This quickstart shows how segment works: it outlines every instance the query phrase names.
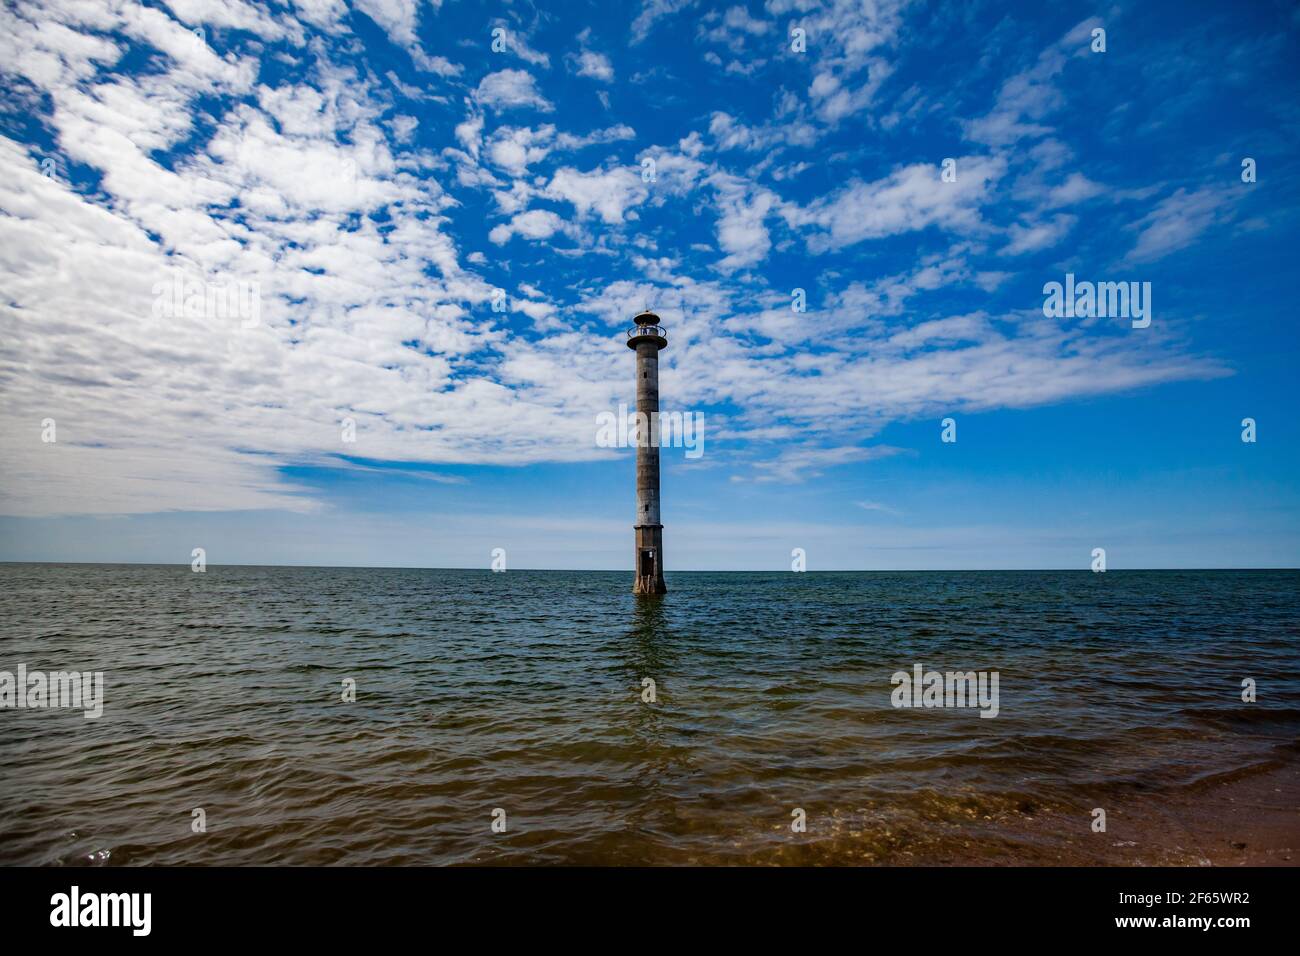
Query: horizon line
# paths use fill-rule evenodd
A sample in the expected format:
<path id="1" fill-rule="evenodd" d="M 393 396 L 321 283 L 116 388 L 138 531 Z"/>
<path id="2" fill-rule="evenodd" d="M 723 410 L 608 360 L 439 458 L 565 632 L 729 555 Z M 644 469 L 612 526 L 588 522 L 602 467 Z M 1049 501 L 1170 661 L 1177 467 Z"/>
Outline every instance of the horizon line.
<path id="1" fill-rule="evenodd" d="M 1178 571 L 1299 571 L 1300 566 L 1251 566 L 1247 567 L 1163 567 L 1117 568 L 1096 572 L 1087 567 L 1025 568 L 1021 567 L 973 568 L 837 568 L 797 571 L 790 569 L 710 569 L 688 568 L 673 570 L 665 569 L 664 574 L 819 574 L 842 573 L 848 574 L 891 573 L 1001 573 L 1077 571 L 1091 573 Z M 367 565 L 327 564 L 262 564 L 238 563 L 216 564 L 209 562 L 207 568 L 285 568 L 363 570 L 482 571 L 487 573 L 532 572 L 586 574 L 635 574 L 634 569 L 558 568 L 527 567 L 495 571 L 489 567 L 475 566 Z M 0 565 L 52 565 L 130 567 L 189 567 L 191 562 L 73 561 L 0 559 Z"/>

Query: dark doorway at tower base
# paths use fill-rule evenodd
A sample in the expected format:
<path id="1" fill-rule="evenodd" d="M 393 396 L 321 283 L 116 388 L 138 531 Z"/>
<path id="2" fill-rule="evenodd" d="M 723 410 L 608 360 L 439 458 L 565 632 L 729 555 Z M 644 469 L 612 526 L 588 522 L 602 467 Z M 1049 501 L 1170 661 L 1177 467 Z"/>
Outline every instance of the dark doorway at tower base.
<path id="1" fill-rule="evenodd" d="M 662 555 L 662 525 L 639 525 L 635 527 L 636 539 L 636 558 L 635 581 L 633 590 L 635 594 L 665 594 L 667 589 L 663 578 Z"/>

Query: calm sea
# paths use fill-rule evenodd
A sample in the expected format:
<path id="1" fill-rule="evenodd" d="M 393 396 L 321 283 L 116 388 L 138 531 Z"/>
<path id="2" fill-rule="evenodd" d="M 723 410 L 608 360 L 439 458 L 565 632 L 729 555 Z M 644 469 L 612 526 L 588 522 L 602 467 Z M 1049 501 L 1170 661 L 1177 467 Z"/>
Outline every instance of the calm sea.
<path id="1" fill-rule="evenodd" d="M 1089 810 L 1145 794 L 1174 805 L 1187 791 L 1294 759 L 1300 722 L 1300 572 L 671 573 L 663 600 L 633 598 L 630 573 L 222 567 L 0 564 L 0 669 L 103 671 L 104 716 L 88 721 L 76 710 L 0 709 L 0 863 L 207 864 L 700 863 L 976 861 L 993 847 L 1029 861 L 1069 859 L 1069 823 L 1030 827 L 1031 820 L 1075 821 L 1086 835 Z M 894 709 L 890 675 L 919 663 L 926 669 L 999 672 L 999 716 L 988 720 L 975 709 Z M 1242 679 L 1255 679 L 1259 701 L 1242 704 Z M 807 833 L 791 832 L 794 808 L 807 813 Z M 655 703 L 643 702 L 644 678 L 655 681 Z M 355 701 L 342 700 L 346 680 L 355 681 Z M 200 808 L 207 832 L 192 830 Z"/>

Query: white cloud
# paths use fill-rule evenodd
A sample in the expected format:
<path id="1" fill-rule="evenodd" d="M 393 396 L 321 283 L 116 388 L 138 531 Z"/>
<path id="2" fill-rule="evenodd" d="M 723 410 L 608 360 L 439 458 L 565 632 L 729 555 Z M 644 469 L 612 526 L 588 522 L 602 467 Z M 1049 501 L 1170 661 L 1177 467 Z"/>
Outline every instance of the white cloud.
<path id="1" fill-rule="evenodd" d="M 487 75 L 481 80 L 474 93 L 475 101 L 500 111 L 515 108 L 534 108 L 544 112 L 551 112 L 555 107 L 537 90 L 534 76 L 522 70 L 504 69 Z"/>
<path id="2" fill-rule="evenodd" d="M 703 150 L 699 133 L 692 133 L 680 140 L 675 148 L 651 147 L 641 151 L 637 158 L 639 163 L 647 159 L 653 160 L 656 174 L 652 202 L 662 203 L 669 198 L 686 196 L 695 190 L 709 170 L 709 166 L 698 158 Z"/>
<path id="3" fill-rule="evenodd" d="M 538 129 L 501 127 L 494 132 L 487 142 L 487 154 L 490 161 L 516 176 L 524 174 L 529 165 L 539 162 L 550 152 L 555 130 L 553 126 L 545 126 Z"/>
<path id="4" fill-rule="evenodd" d="M 1009 242 L 1001 251 L 1003 255 L 1020 255 L 1050 248 L 1058 244 L 1073 227 L 1078 217 L 1063 214 L 1059 214 L 1052 218 L 1039 222 L 1013 224 L 1008 230 Z"/>
<path id="5" fill-rule="evenodd" d="M 277 40 L 292 36 L 301 42 L 301 31 L 293 21 L 277 21 L 256 6 L 241 0 L 164 0 L 180 20 L 191 25 L 204 24 L 243 30 L 253 33 L 267 40 Z"/>
<path id="6" fill-rule="evenodd" d="M 1125 259 L 1132 263 L 1150 262 L 1189 246 L 1217 221 L 1223 218 L 1222 209 L 1225 203 L 1224 195 L 1210 187 L 1190 192 L 1182 188 L 1161 202 L 1131 227 L 1139 232 L 1135 245 Z"/>
<path id="7" fill-rule="evenodd" d="M 744 6 L 734 6 L 721 13 L 715 10 L 702 17 L 699 35 L 705 42 L 725 45 L 730 52 L 738 56 L 746 54 L 746 42 L 775 31 L 774 22 L 753 17 Z M 751 56 L 749 62 L 766 62 Z"/>
<path id="8" fill-rule="evenodd" d="M 880 86 L 892 72 L 892 67 L 882 59 L 873 59 L 866 67 L 868 75 L 866 81 L 851 85 L 829 69 L 818 72 L 808 90 L 816 113 L 826 123 L 835 124 L 847 117 L 864 110 L 871 105 Z"/>
<path id="9" fill-rule="evenodd" d="M 856 506 L 864 510 L 874 512 L 881 512 L 896 516 L 901 516 L 902 512 L 897 509 L 880 502 L 866 500 L 854 502 Z"/>
<path id="10" fill-rule="evenodd" d="M 644 41 L 658 21 L 692 5 L 697 0 L 642 0 L 641 8 L 632 24 L 630 42 L 636 44 Z"/>
<path id="11" fill-rule="evenodd" d="M 725 272 L 730 272 L 757 264 L 765 258 L 771 246 L 770 234 L 764 221 L 777 204 L 777 197 L 768 190 L 752 187 L 742 179 L 720 173 L 710 179 L 717 191 L 716 203 L 719 213 L 717 232 L 718 245 L 728 254 L 718 263 L 718 268 Z"/>
<path id="12" fill-rule="evenodd" d="M 796 117 L 785 117 L 775 122 L 756 127 L 744 124 L 725 112 L 717 111 L 710 117 L 709 132 L 719 150 L 741 149 L 748 151 L 770 150 L 778 146 L 812 146 L 816 141 L 818 132 L 812 125 Z"/>
<path id="13" fill-rule="evenodd" d="M 957 181 L 945 183 L 941 181 L 938 165 L 916 164 L 900 168 L 889 176 L 871 183 L 855 181 L 842 189 L 803 208 L 785 205 L 781 212 L 793 227 L 811 230 L 807 246 L 814 252 L 845 247 L 865 240 L 914 231 L 933 225 L 956 232 L 976 232 L 982 225 L 979 208 L 987 200 L 990 188 L 1004 173 L 1006 163 L 1002 158 L 972 156 L 957 159 Z"/>
<path id="14" fill-rule="evenodd" d="M 557 214 L 548 210 L 531 210 L 514 215 L 508 224 L 499 224 L 490 231 L 489 238 L 494 244 L 503 245 L 515 234 L 531 240 L 546 239 L 558 232 L 564 231 L 566 224 Z"/>
<path id="15" fill-rule="evenodd" d="M 797 483 L 822 475 L 826 468 L 853 463 L 859 463 L 893 456 L 902 450 L 894 447 L 881 445 L 873 446 L 795 447 L 781 451 L 772 459 L 756 462 L 754 466 L 759 475 L 751 480 L 759 482 Z"/>
<path id="16" fill-rule="evenodd" d="M 463 72 L 463 67 L 441 56 L 427 56 L 421 51 L 417 54 L 413 52 L 413 56 L 416 66 L 425 71 L 437 74 L 444 77 L 457 77 Z"/>
<path id="17" fill-rule="evenodd" d="M 984 116 L 964 124 L 965 136 L 972 141 L 995 146 L 1008 145 L 1022 139 L 1044 136 L 1053 130 L 1043 122 L 1063 105 L 1064 99 L 1055 82 L 1070 57 L 1088 53 L 1087 42 L 1091 29 L 1101 23 L 1095 18 L 1090 18 L 1074 26 L 1063 38 L 1042 52 L 1033 67 L 1011 77 L 1002 84 L 992 110 Z"/>
<path id="18" fill-rule="evenodd" d="M 879 88 L 892 73 L 894 68 L 884 54 L 895 44 L 902 28 L 902 13 L 907 0 L 879 0 L 864 4 L 856 0 L 834 0 L 824 3 L 813 3 L 806 0 L 768 0 L 765 6 L 768 13 L 777 18 L 784 28 L 798 26 L 805 31 L 809 52 L 816 50 L 816 58 L 813 62 L 814 77 L 808 91 L 816 115 L 832 127 L 849 116 L 866 110 L 873 104 Z"/>
<path id="19" fill-rule="evenodd" d="M 455 127 L 454 134 L 457 140 L 474 160 L 478 159 L 482 145 L 482 134 L 484 126 L 484 119 L 481 113 L 473 112 L 467 118 Z"/>
<path id="20" fill-rule="evenodd" d="M 504 20 L 499 19 L 492 21 L 493 43 L 499 41 L 504 43 L 504 50 L 532 65 L 549 69 L 550 59 L 547 54 L 537 51 L 529 45 L 528 38 L 523 32 L 510 27 Z"/>
<path id="21" fill-rule="evenodd" d="M 608 57 L 600 53 L 589 50 L 584 50 L 572 57 L 570 61 L 577 75 L 588 77 L 607 83 L 612 82 L 614 78 L 614 72 L 612 64 Z"/>
<path id="22" fill-rule="evenodd" d="M 547 124 L 536 128 L 518 127 L 500 127 L 493 132 L 487 143 L 487 153 L 490 161 L 515 176 L 522 176 L 530 166 L 540 162 L 553 152 L 573 151 L 592 145 L 610 143 L 634 138 L 635 132 L 629 127 L 622 124 L 604 129 L 595 130 L 585 135 L 557 132 L 555 125 Z"/>
<path id="23" fill-rule="evenodd" d="M 580 217 L 594 212 L 608 225 L 622 222 L 628 210 L 646 201 L 648 192 L 639 174 L 630 168 L 622 167 L 582 172 L 570 167 L 563 167 L 555 172 L 546 188 L 546 193 L 549 197 L 566 201 L 572 204 Z"/>
<path id="24" fill-rule="evenodd" d="M 1105 187 L 1089 179 L 1079 172 L 1072 172 L 1064 182 L 1050 190 L 1047 199 L 1048 208 L 1055 208 L 1068 205 L 1073 205 L 1095 197 L 1105 192 Z"/>
<path id="25" fill-rule="evenodd" d="M 371 18 L 386 32 L 393 43 L 405 49 L 418 69 L 444 77 L 454 77 L 463 72 L 463 68 L 440 55 L 429 56 L 418 40 L 416 30 L 422 8 L 438 10 L 442 0 L 353 0 L 359 10 Z M 340 20 L 345 12 L 337 9 L 343 5 L 333 0 L 325 0 L 322 4 L 330 13 L 316 16 L 316 23 L 327 19 L 338 33 L 343 30 Z M 315 6 L 316 2 L 303 4 L 295 0 L 295 6 Z M 185 2 L 212 2 L 212 0 L 185 0 Z"/>

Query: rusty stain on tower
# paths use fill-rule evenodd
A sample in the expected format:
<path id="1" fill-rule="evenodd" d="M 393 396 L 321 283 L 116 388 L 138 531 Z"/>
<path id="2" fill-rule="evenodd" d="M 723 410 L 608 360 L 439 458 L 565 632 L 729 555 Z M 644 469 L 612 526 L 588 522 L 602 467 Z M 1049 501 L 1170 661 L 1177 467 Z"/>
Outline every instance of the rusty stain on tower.
<path id="1" fill-rule="evenodd" d="M 638 431 L 636 475 L 635 565 L 634 594 L 665 594 L 666 590 L 663 574 L 662 539 L 658 429 L 651 424 L 657 422 L 659 407 L 658 372 L 658 352 L 667 347 L 666 331 L 659 325 L 659 317 L 648 310 L 634 316 L 635 327 L 628 331 L 628 347 L 635 350 L 636 400 L 637 421 L 649 425 L 649 436 Z"/>

